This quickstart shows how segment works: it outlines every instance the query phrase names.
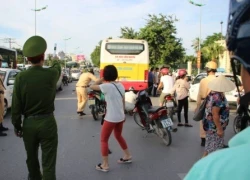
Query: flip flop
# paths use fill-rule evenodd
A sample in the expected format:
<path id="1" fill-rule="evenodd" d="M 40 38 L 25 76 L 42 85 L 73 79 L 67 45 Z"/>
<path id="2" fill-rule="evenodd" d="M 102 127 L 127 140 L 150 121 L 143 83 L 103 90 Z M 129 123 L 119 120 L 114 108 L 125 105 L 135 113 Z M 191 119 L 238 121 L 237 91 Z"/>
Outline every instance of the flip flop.
<path id="1" fill-rule="evenodd" d="M 104 172 L 108 172 L 110 170 L 108 169 L 104 169 L 101 167 L 101 163 L 97 165 L 96 164 L 96 168 L 95 166 L 96 170 Z"/>
<path id="2" fill-rule="evenodd" d="M 120 158 L 118 161 L 118 163 L 123 164 L 127 164 L 132 163 L 132 158 L 128 159 L 127 159 Z"/>

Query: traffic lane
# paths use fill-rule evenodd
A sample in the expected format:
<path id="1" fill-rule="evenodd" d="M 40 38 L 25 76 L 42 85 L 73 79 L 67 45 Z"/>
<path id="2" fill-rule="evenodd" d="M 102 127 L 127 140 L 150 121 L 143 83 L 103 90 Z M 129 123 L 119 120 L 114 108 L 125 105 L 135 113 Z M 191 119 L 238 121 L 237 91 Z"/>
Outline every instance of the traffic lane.
<path id="1" fill-rule="evenodd" d="M 185 175 L 192 166 L 201 156 L 204 149 L 200 147 L 199 130 L 199 122 L 189 121 L 195 126 L 192 128 L 182 127 L 178 129 L 178 133 L 173 133 L 173 143 L 167 148 L 155 134 L 148 134 L 140 129 L 134 122 L 131 116 L 127 116 L 127 120 L 124 126 L 123 134 L 126 139 L 132 154 L 134 162 L 130 165 L 120 165 L 115 162 L 123 155 L 119 146 L 112 136 L 110 140 L 110 147 L 113 152 L 110 158 L 110 165 L 111 171 L 107 174 L 95 171 L 94 166 L 101 161 L 100 150 L 100 130 L 101 128 L 100 121 L 94 121 L 87 106 L 86 109 L 87 116 L 79 117 L 76 113 L 76 101 L 75 94 L 72 94 L 72 88 L 75 84 L 71 84 L 67 87 L 65 87 L 63 91 L 57 94 L 55 104 L 56 108 L 55 113 L 58 125 L 59 142 L 58 146 L 57 179 L 64 180 L 73 179 L 77 180 L 88 179 L 108 179 L 115 180 L 120 179 L 124 180 L 129 179 L 164 179 L 178 180 Z M 6 119 L 6 123 L 11 129 L 6 137 L 1 138 L 0 179 L 7 180 L 26 179 L 27 175 L 27 170 L 25 162 L 26 156 L 23 143 L 21 139 L 14 136 L 13 129 L 10 122 L 10 115 Z M 228 126 L 226 134 L 226 139 L 228 139 L 233 135 L 231 125 Z M 192 119 L 192 112 L 189 112 L 189 119 Z"/>

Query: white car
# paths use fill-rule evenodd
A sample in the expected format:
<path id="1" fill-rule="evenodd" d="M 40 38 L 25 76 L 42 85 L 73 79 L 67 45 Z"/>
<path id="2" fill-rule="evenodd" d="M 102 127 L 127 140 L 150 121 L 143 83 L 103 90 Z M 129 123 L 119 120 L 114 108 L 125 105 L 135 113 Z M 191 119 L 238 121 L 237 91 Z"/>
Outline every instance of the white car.
<path id="1" fill-rule="evenodd" d="M 4 92 L 4 117 L 7 113 L 8 108 L 10 108 L 12 104 L 12 98 L 14 83 L 16 75 L 20 72 L 22 71 L 15 69 L 4 68 L 0 68 L 0 77 L 3 81 L 3 83 L 6 89 Z"/>
<path id="2" fill-rule="evenodd" d="M 192 101 L 197 101 L 197 97 L 199 89 L 200 83 L 200 82 L 203 78 L 207 77 L 207 73 L 201 73 L 196 76 L 191 84 L 191 86 L 189 92 L 189 100 Z M 235 88 L 233 91 L 227 92 L 225 94 L 226 97 L 228 102 L 231 104 L 236 104 L 238 96 L 238 93 L 236 87 Z M 216 73 L 216 76 L 221 75 L 223 75 L 230 79 L 230 80 L 234 82 L 234 79 L 233 74 L 227 73 Z M 243 84 L 242 83 L 241 81 L 241 77 L 237 75 L 237 77 L 239 85 Z"/>
<path id="3" fill-rule="evenodd" d="M 71 75 L 73 80 L 79 80 L 81 74 L 82 74 L 80 70 L 73 69 L 75 70 L 71 70 Z"/>

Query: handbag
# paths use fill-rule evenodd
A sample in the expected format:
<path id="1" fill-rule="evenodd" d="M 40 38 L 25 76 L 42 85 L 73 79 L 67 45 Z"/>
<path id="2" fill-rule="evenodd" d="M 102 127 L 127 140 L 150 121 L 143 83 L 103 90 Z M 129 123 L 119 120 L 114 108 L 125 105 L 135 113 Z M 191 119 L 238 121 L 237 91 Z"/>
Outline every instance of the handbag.
<path id="1" fill-rule="evenodd" d="M 205 113 L 206 103 L 207 105 L 207 96 L 205 99 L 197 110 L 194 114 L 193 119 L 194 121 L 198 121 L 202 120 Z"/>

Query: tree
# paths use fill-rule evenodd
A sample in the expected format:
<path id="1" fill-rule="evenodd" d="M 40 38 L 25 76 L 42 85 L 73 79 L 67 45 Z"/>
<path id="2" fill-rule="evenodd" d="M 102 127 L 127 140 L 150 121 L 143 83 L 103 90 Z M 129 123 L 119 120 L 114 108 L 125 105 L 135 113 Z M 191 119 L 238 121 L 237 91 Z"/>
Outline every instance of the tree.
<path id="1" fill-rule="evenodd" d="M 161 14 L 158 16 L 149 14 L 148 16 L 149 18 L 145 27 L 141 28 L 139 34 L 139 39 L 143 39 L 147 41 L 149 45 L 150 65 L 152 66 L 156 66 L 164 64 L 168 64 L 172 66 L 172 67 L 176 67 L 178 63 L 184 56 L 184 49 L 182 45 L 181 39 L 176 37 L 176 28 L 174 23 L 178 20 L 175 17 L 171 16 L 165 16 Z"/>
<path id="2" fill-rule="evenodd" d="M 190 61 L 193 63 L 196 63 L 196 59 L 197 59 L 195 56 L 191 55 L 186 55 L 185 58 L 184 63 L 186 63 Z"/>
<path id="3" fill-rule="evenodd" d="M 213 33 L 213 35 L 207 36 L 203 43 L 202 42 L 202 47 L 204 47 L 210 45 L 219 40 L 224 40 L 225 39 L 225 35 L 224 37 L 221 33 Z"/>
<path id="4" fill-rule="evenodd" d="M 130 27 L 131 28 L 127 27 L 122 27 L 121 30 L 121 34 L 120 38 L 131 39 L 137 39 L 139 34 L 139 33 L 134 30 L 134 29 Z"/>
<path id="5" fill-rule="evenodd" d="M 91 54 L 91 59 L 93 64 L 98 67 L 100 66 L 100 55 L 101 45 L 102 41 L 99 41 L 98 45 L 96 46 L 94 50 Z"/>
<path id="6" fill-rule="evenodd" d="M 193 40 L 192 45 L 191 45 L 196 53 L 199 51 L 199 43 L 200 39 L 198 36 L 197 38 Z M 202 43 L 202 42 L 201 41 L 201 43 Z"/>
<path id="7" fill-rule="evenodd" d="M 17 52 L 17 64 L 23 64 L 24 60 L 23 51 L 19 48 L 14 48 Z"/>
<path id="8" fill-rule="evenodd" d="M 219 56 L 224 52 L 225 48 L 219 44 L 215 42 L 210 44 L 209 44 L 206 46 L 202 48 L 202 52 L 205 58 L 209 59 L 210 60 L 214 61 L 218 60 Z"/>

